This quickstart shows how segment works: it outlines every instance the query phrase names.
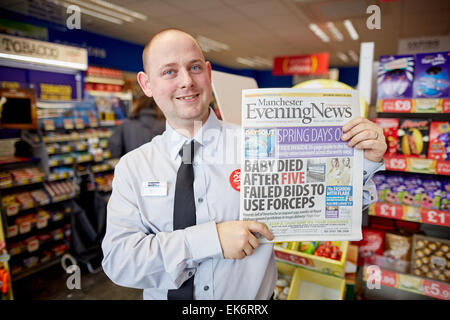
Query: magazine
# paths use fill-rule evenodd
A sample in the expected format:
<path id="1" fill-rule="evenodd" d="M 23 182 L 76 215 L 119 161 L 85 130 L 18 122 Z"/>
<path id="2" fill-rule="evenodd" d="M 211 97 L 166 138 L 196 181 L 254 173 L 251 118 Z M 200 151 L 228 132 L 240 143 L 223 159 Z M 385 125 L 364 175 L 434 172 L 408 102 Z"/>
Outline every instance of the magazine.
<path id="1" fill-rule="evenodd" d="M 313 241 L 328 240 L 333 241 L 358 240 L 362 238 L 361 228 L 363 176 L 363 151 L 348 147 L 341 139 L 343 125 L 353 118 L 360 116 L 359 98 L 356 90 L 324 89 L 251 89 L 242 91 L 242 142 L 240 186 L 240 220 L 254 220 L 265 224 L 275 237 L 271 242 L 290 241 Z M 264 238 L 260 238 L 260 242 L 269 242 Z"/>

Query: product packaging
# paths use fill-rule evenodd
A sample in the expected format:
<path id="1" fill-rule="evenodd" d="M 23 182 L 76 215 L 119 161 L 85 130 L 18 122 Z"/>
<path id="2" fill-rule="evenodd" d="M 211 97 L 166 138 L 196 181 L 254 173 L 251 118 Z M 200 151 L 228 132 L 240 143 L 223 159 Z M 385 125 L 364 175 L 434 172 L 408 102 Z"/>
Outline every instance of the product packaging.
<path id="1" fill-rule="evenodd" d="M 391 258 L 395 260 L 399 260 L 410 261 L 411 253 L 412 241 L 411 237 L 388 232 L 390 233 L 385 233 L 385 245 L 384 256 Z"/>
<path id="2" fill-rule="evenodd" d="M 433 121 L 430 125 L 430 129 L 429 136 L 430 142 L 428 148 L 428 158 L 433 159 L 441 159 L 443 160 L 450 159 L 450 123 L 446 121 L 444 122 Z"/>
<path id="3" fill-rule="evenodd" d="M 372 120 L 377 124 L 383 129 L 383 133 L 385 137 L 388 148 L 386 152 L 386 155 L 396 155 L 397 153 L 398 137 L 399 119 L 389 118 L 376 118 Z"/>
<path id="4" fill-rule="evenodd" d="M 430 237 L 419 235 L 414 235 L 413 238 L 412 273 L 417 276 L 424 277 L 441 281 L 450 282 L 450 241 L 443 239 Z"/>
<path id="5" fill-rule="evenodd" d="M 362 228 L 363 238 L 358 244 L 359 246 L 359 257 L 358 262 L 359 266 L 375 264 L 374 255 L 383 255 L 384 249 L 384 240 L 385 232 L 379 230 L 367 228 Z"/>
<path id="6" fill-rule="evenodd" d="M 401 154 L 413 157 L 419 157 L 426 158 L 428 150 L 429 134 L 429 120 L 421 119 L 401 119 L 400 121 L 398 133 L 398 154 Z"/>
<path id="7" fill-rule="evenodd" d="M 413 89 L 413 98 L 444 98 L 449 97 L 449 93 L 450 81 L 449 77 L 450 71 L 450 52 L 440 52 L 436 53 L 432 53 L 416 54 L 416 62 Z"/>
<path id="8" fill-rule="evenodd" d="M 377 99 L 383 99 L 406 98 L 411 98 L 413 81 L 415 60 L 413 55 L 390 55 L 386 56 L 381 56 L 379 60 L 379 66 L 377 84 Z"/>

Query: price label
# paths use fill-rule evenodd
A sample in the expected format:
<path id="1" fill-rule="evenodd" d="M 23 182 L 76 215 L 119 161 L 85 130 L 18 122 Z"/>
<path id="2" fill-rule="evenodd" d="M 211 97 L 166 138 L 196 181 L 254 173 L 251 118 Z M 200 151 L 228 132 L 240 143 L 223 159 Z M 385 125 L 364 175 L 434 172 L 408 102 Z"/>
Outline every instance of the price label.
<path id="1" fill-rule="evenodd" d="M 450 175 L 450 161 L 442 160 L 436 160 L 436 172 L 437 174 L 446 175 Z"/>
<path id="2" fill-rule="evenodd" d="M 442 108 L 444 113 L 450 113 L 450 99 L 442 99 Z"/>
<path id="3" fill-rule="evenodd" d="M 434 210 L 422 208 L 421 211 L 422 221 L 423 223 L 432 224 L 450 227 L 450 212 Z"/>
<path id="4" fill-rule="evenodd" d="M 386 170 L 402 171 L 406 171 L 407 169 L 407 159 L 403 157 L 385 157 L 385 160 Z"/>
<path id="5" fill-rule="evenodd" d="M 395 288 L 397 285 L 397 276 L 395 272 L 385 271 L 387 270 L 381 270 L 381 285 L 387 286 Z"/>
<path id="6" fill-rule="evenodd" d="M 423 293 L 428 296 L 439 299 L 444 300 L 450 300 L 450 286 L 442 283 L 436 282 L 429 280 L 424 280 L 423 287 Z"/>
<path id="7" fill-rule="evenodd" d="M 412 108 L 412 100 L 410 99 L 385 99 L 387 100 L 382 100 L 381 111 L 384 112 L 407 113 L 411 112 Z"/>
<path id="8" fill-rule="evenodd" d="M 400 205 L 390 204 L 381 202 L 377 202 L 375 205 L 375 213 L 374 215 L 382 217 L 385 217 L 395 219 L 400 219 L 400 221 L 403 217 L 403 207 Z"/>

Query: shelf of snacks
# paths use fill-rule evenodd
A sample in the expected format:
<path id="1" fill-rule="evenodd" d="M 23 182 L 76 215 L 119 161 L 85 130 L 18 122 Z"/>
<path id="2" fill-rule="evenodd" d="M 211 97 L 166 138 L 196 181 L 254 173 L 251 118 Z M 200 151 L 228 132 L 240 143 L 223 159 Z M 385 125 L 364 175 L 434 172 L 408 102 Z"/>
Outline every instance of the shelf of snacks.
<path id="1" fill-rule="evenodd" d="M 369 215 L 387 218 L 430 224 L 443 226 L 450 227 L 450 211 L 444 211 L 432 209 L 402 205 L 386 203 L 387 202 L 377 202 L 371 205 L 370 205 L 368 213 Z"/>
<path id="2" fill-rule="evenodd" d="M 60 263 L 60 258 L 64 253 L 68 252 L 69 248 L 68 244 L 66 240 L 60 240 L 55 243 L 48 243 L 49 245 L 44 249 L 40 249 L 39 245 L 33 244 L 37 249 L 32 248 L 31 252 L 25 249 L 26 257 L 20 259 L 15 259 L 20 262 L 11 265 L 11 274 L 13 282 L 19 280 L 44 269 Z M 29 243 L 28 244 L 24 247 L 28 247 Z"/>
<path id="3" fill-rule="evenodd" d="M 60 181 L 56 182 L 44 182 L 44 188 L 26 191 L 21 191 L 2 195 L 2 210 L 6 215 L 8 217 L 17 215 L 20 212 L 30 209 L 44 206 L 49 204 L 63 201 L 74 198 L 79 192 L 79 186 L 67 181 Z"/>
<path id="4" fill-rule="evenodd" d="M 16 238 L 25 236 L 28 234 L 38 231 L 44 231 L 48 229 L 56 226 L 63 222 L 63 219 L 69 215 L 71 211 L 70 206 L 65 206 L 67 207 L 54 208 L 50 210 L 46 209 L 38 208 L 36 212 L 29 213 L 24 215 L 17 216 L 12 222 L 11 220 L 11 225 L 6 226 L 6 238 L 10 241 L 15 241 Z"/>
<path id="5" fill-rule="evenodd" d="M 282 242 L 274 244 L 274 253 L 277 261 L 283 262 L 317 271 L 339 277 L 345 277 L 345 267 L 348 245 L 348 241 L 332 241 L 322 242 L 306 241 L 304 242 Z"/>
<path id="6" fill-rule="evenodd" d="M 109 159 L 111 160 L 107 160 L 105 163 L 91 166 L 90 170 L 91 170 L 92 173 L 96 173 L 111 170 L 113 170 L 117 164 L 119 160 L 120 159 Z"/>
<path id="7" fill-rule="evenodd" d="M 416 276 L 413 275 L 400 273 L 387 270 L 370 268 L 369 266 L 365 266 L 363 270 L 363 280 L 367 282 L 375 277 L 380 279 L 380 285 L 407 291 L 422 295 L 425 295 L 436 299 L 445 300 L 450 300 L 450 285 L 439 281 L 431 280 Z M 372 272 L 378 272 L 374 275 Z"/>
<path id="8" fill-rule="evenodd" d="M 450 99 L 448 98 L 432 99 L 434 98 L 396 98 L 394 99 L 379 99 L 377 102 L 377 112 L 386 113 L 441 113 L 450 114 Z"/>

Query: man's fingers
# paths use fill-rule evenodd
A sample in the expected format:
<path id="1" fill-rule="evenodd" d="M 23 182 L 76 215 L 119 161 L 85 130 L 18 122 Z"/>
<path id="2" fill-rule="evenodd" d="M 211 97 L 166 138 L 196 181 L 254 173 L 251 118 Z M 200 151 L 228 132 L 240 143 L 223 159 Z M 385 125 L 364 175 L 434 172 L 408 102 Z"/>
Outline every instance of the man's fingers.
<path id="1" fill-rule="evenodd" d="M 246 256 L 249 256 L 253 254 L 253 250 L 254 250 L 250 244 L 246 244 L 248 245 L 245 245 L 243 249 L 245 253 Z"/>
<path id="2" fill-rule="evenodd" d="M 355 118 L 347 122 L 342 128 L 343 132 L 346 132 L 353 128 L 355 126 L 362 122 L 364 122 L 365 119 L 360 117 L 356 118 Z"/>
<path id="3" fill-rule="evenodd" d="M 259 240 L 252 234 L 250 234 L 249 239 L 249 241 L 248 241 L 250 245 L 251 245 L 253 249 L 256 249 L 259 245 Z"/>
<path id="4" fill-rule="evenodd" d="M 248 229 L 252 232 L 257 232 L 259 233 L 267 239 L 269 240 L 273 240 L 273 234 L 262 224 L 258 222 L 254 221 L 247 221 L 247 225 Z"/>
<path id="5" fill-rule="evenodd" d="M 348 142 L 348 146 L 351 147 L 352 147 L 356 145 L 360 142 L 369 140 L 376 141 L 377 136 L 376 132 L 375 132 L 371 130 L 366 130 L 357 134 Z"/>

